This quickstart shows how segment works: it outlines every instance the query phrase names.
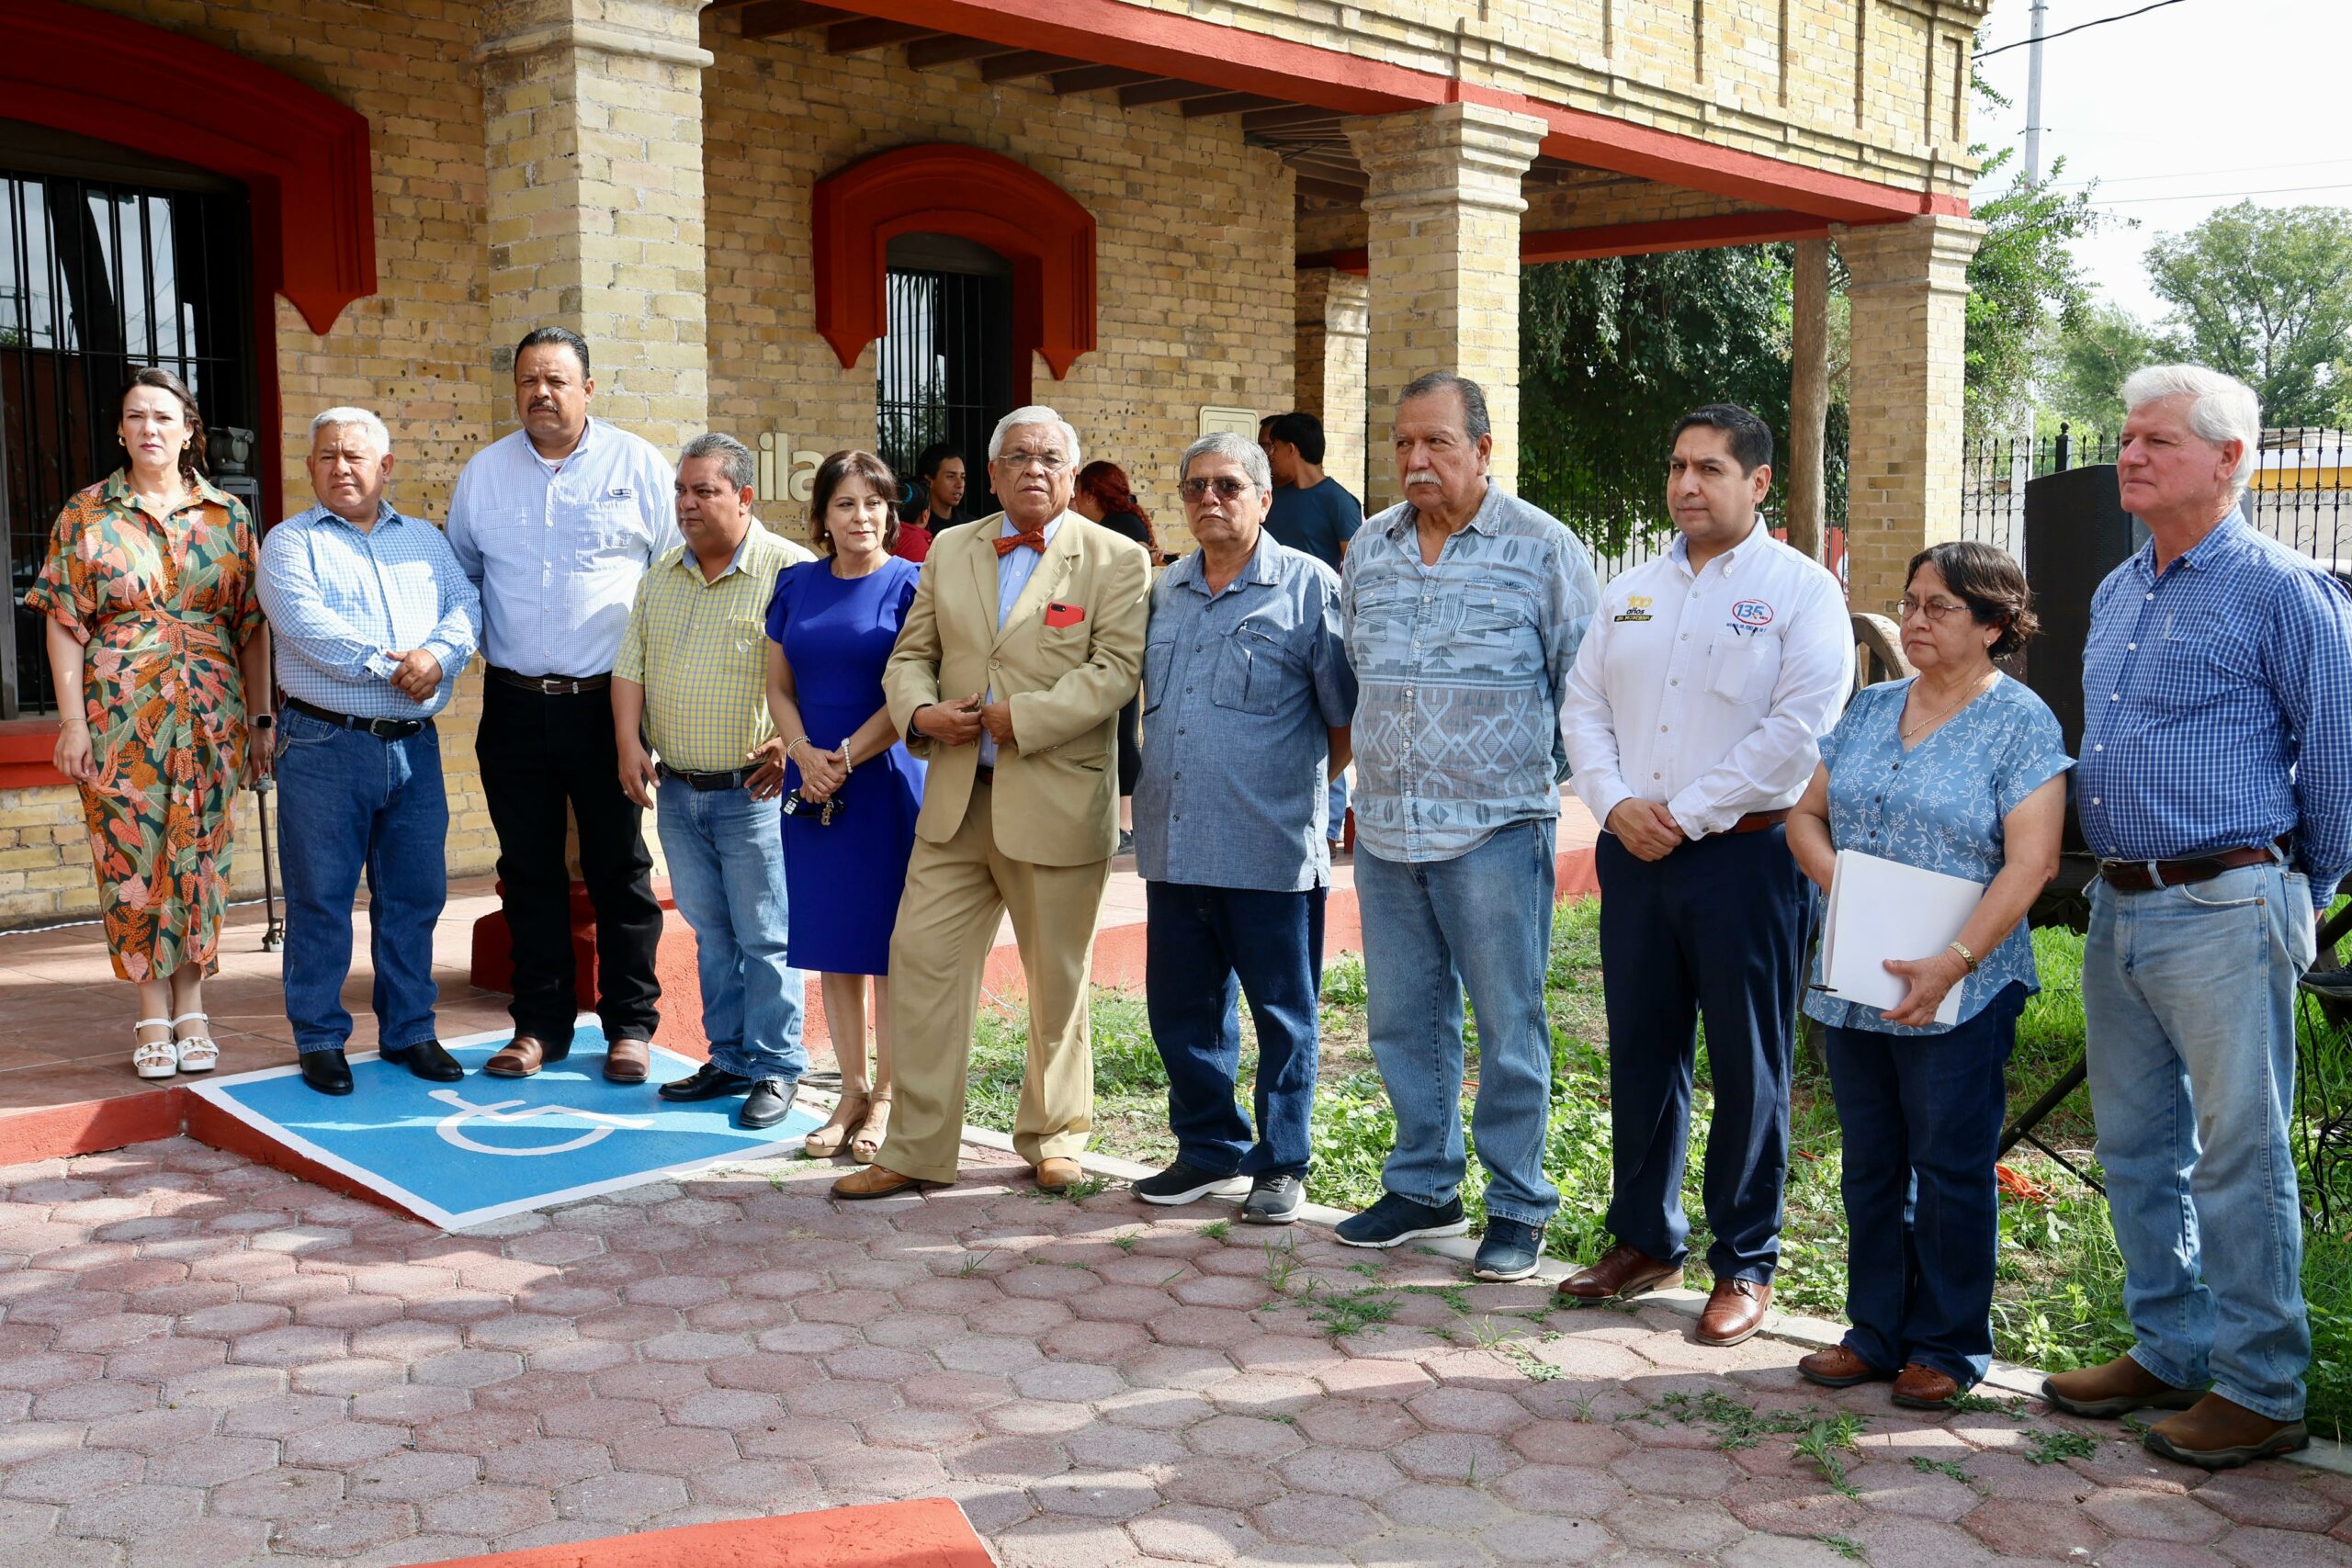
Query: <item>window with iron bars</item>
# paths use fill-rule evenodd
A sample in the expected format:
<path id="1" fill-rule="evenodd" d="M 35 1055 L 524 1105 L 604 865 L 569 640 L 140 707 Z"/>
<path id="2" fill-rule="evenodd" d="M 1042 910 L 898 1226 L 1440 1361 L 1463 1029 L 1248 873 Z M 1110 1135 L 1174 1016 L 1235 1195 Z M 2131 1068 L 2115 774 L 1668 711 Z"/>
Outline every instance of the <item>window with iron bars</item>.
<path id="1" fill-rule="evenodd" d="M 944 235 L 915 234 L 890 240 L 887 252 L 886 333 L 877 351 L 877 453 L 901 480 L 903 503 L 910 515 L 928 503 L 914 468 L 920 453 L 933 443 L 949 442 L 963 449 L 969 479 L 964 507 L 974 517 L 998 510 L 988 483 L 985 449 L 997 422 L 1012 408 L 1013 372 L 1012 267 L 1004 258 L 977 243 Z"/>

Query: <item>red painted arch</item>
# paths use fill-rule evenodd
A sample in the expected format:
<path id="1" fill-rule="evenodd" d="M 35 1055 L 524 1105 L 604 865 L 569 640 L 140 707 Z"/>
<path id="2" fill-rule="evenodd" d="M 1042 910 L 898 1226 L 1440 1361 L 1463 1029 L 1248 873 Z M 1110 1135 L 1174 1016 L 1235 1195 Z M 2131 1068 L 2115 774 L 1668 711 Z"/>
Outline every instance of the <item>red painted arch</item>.
<path id="1" fill-rule="evenodd" d="M 376 290 L 376 269 L 368 123 L 365 117 L 309 86 L 209 43 L 60 0 L 9 0 L 0 7 L 0 117 L 47 126 L 209 169 L 243 183 L 249 194 L 257 284 L 294 303 L 314 333 L 327 334 L 345 305 Z"/>
<path id="2" fill-rule="evenodd" d="M 951 234 L 989 247 L 1013 263 L 1016 392 L 1026 401 L 1031 351 L 1042 355 L 1057 379 L 1096 344 L 1096 228 L 1091 213 L 1050 180 L 1010 158 L 968 146 L 922 143 L 867 157 L 816 182 L 812 201 L 816 325 L 845 368 L 854 367 L 865 346 L 886 331 L 884 287 L 887 243 L 898 235 L 922 232 Z"/>

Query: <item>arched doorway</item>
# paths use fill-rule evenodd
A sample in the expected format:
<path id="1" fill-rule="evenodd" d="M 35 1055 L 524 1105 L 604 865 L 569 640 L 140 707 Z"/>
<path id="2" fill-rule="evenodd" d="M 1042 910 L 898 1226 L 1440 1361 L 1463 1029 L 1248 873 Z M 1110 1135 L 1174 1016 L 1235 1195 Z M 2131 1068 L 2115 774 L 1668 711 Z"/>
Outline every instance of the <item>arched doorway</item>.
<path id="1" fill-rule="evenodd" d="M 980 244 L 951 235 L 910 232 L 888 241 L 886 252 L 886 328 L 876 352 L 876 452 L 911 487 L 919 454 L 935 443 L 954 444 L 965 454 L 970 483 L 964 504 L 974 516 L 997 510 L 984 465 L 986 445 L 998 421 L 1014 405 L 1015 350 L 1012 334 L 1013 266 L 1008 259 Z M 910 487 L 906 500 L 920 499 Z"/>

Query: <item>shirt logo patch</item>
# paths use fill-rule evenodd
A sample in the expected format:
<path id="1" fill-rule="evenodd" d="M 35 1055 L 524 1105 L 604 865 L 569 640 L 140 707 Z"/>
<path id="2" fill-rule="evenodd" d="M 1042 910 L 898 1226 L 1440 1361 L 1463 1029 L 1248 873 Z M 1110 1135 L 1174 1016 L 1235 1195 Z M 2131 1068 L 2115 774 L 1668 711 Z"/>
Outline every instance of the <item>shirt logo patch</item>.
<path id="1" fill-rule="evenodd" d="M 1773 608 L 1766 602 L 1755 599 L 1746 599 L 1736 602 L 1731 608 L 1733 618 L 1739 626 L 1749 627 L 1760 627 L 1770 624 L 1774 617 Z"/>
<path id="2" fill-rule="evenodd" d="M 633 499 L 634 495 L 633 487 L 626 486 L 615 486 L 608 491 L 608 497 L 615 499 Z"/>
<path id="3" fill-rule="evenodd" d="M 1628 595 L 1627 609 L 1613 617 L 1614 621 L 1620 623 L 1651 621 L 1654 617 L 1651 609 L 1654 601 L 1652 596 L 1637 595 Z"/>

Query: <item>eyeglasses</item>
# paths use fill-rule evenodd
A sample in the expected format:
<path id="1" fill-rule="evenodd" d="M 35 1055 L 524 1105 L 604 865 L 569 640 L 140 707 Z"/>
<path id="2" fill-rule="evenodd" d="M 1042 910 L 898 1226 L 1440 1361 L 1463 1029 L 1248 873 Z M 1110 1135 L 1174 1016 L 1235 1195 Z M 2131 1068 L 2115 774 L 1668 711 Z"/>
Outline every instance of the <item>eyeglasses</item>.
<path id="1" fill-rule="evenodd" d="M 1962 604 L 1948 601 L 1916 600 L 1905 594 L 1897 604 L 1897 622 L 1906 621 L 1916 613 L 1924 613 L 1932 622 L 1940 623 L 1952 615 L 1965 611 L 1969 607 Z"/>
<path id="2" fill-rule="evenodd" d="M 1253 488 L 1248 480 L 1228 476 L 1214 478 L 1188 478 L 1179 485 L 1180 493 L 1186 502 L 1198 502 L 1204 500 L 1212 489 L 1222 500 L 1230 501 L 1238 499 Z"/>
<path id="3" fill-rule="evenodd" d="M 1032 452 L 1023 450 L 1002 452 L 994 460 L 995 464 L 1016 473 L 1035 466 L 1050 476 L 1060 472 L 1069 465 L 1069 458 L 1057 451 Z"/>

